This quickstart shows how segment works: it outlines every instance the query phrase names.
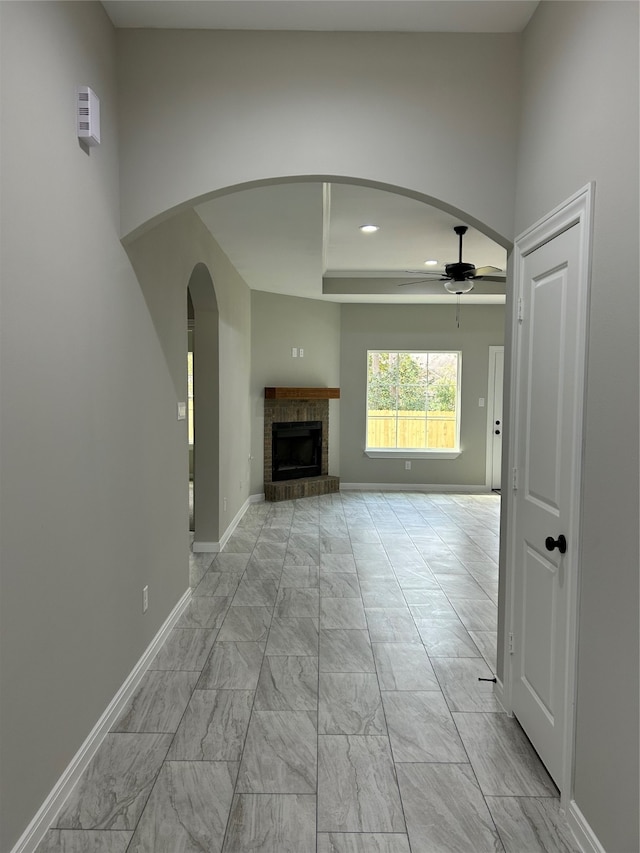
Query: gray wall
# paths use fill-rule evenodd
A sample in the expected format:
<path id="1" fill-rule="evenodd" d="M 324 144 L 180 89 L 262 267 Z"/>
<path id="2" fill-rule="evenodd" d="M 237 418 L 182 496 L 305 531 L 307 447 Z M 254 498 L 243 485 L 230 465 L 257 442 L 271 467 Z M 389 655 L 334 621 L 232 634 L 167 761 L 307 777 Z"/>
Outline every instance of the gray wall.
<path id="1" fill-rule="evenodd" d="M 508 240 L 593 178 L 597 182 L 589 346 L 576 759 L 576 801 L 609 853 L 637 849 L 638 757 L 638 198 L 638 6 L 630 2 L 544 2 L 521 36 L 144 32 L 114 33 L 99 3 L 1 3 L 2 121 L 0 425 L 1 812 L 0 850 L 10 849 L 187 586 L 186 425 L 175 420 L 175 402 L 185 397 L 186 322 L 153 303 L 162 293 L 182 304 L 192 262 L 210 268 L 220 303 L 221 396 L 229 405 L 221 419 L 220 487 L 229 491 L 229 515 L 248 497 L 250 428 L 257 416 L 257 375 L 250 385 L 250 303 L 248 293 L 213 242 L 204 244 L 196 230 L 172 283 L 139 243 L 142 289 L 117 238 L 173 207 L 227 186 L 287 176 L 330 175 L 394 185 L 441 200 Z M 101 98 L 103 144 L 88 156 L 74 138 L 75 88 L 90 84 Z M 517 131 L 521 43 L 525 46 L 521 128 Z M 150 584 L 150 611 L 141 615 L 141 588 Z M 259 385 L 298 381 L 266 372 Z M 47 137 L 30 131 L 35 114 Z M 611 435 L 611 411 L 616 413 L 616 440 Z M 118 177 L 124 197 L 119 210 Z"/>
<path id="2" fill-rule="evenodd" d="M 523 230 L 589 181 L 596 182 L 588 362 L 580 582 L 578 679 L 575 766 L 575 800 L 605 849 L 611 853 L 638 850 L 638 732 L 639 667 L 638 586 L 638 435 L 638 304 L 639 166 L 638 113 L 638 4 L 634 2 L 542 2 L 525 32 L 522 103 L 515 230 Z"/>
<path id="3" fill-rule="evenodd" d="M 253 291 L 251 295 L 252 321 L 251 415 L 252 431 L 251 494 L 263 493 L 264 437 L 264 386 L 302 386 L 340 387 L 340 306 L 332 303 Z M 329 404 L 329 474 L 340 474 L 340 417 L 341 401 L 331 400 Z M 292 347 L 304 347 L 304 358 L 292 358 Z"/>
<path id="4" fill-rule="evenodd" d="M 486 457 L 487 409 L 479 407 L 478 399 L 487 396 L 489 346 L 503 344 L 504 307 L 465 305 L 462 297 L 460 329 L 455 324 L 455 305 L 343 305 L 341 341 L 341 479 L 347 483 L 426 484 L 484 486 L 486 481 Z M 404 470 L 404 459 L 369 458 L 364 453 L 366 430 L 366 374 L 368 349 L 403 349 L 462 350 L 461 442 L 462 454 L 455 460 L 413 459 L 411 471 Z"/>
<path id="5" fill-rule="evenodd" d="M 212 409 L 211 417 L 218 417 L 219 453 L 219 468 L 215 476 L 216 493 L 204 496 L 210 512 L 217 515 L 215 527 L 221 537 L 249 496 L 249 460 L 251 444 L 251 428 L 249 414 L 249 395 L 251 348 L 251 310 L 249 289 L 194 211 L 185 211 L 145 233 L 127 246 L 161 344 L 166 365 L 176 384 L 177 399 L 187 400 L 187 308 L 186 289 L 196 266 L 202 263 L 212 278 L 218 312 L 218 363 L 216 367 L 220 406 L 212 393 L 210 400 L 200 399 L 200 408 L 209 405 Z M 204 442 L 210 443 L 210 435 L 196 435 L 195 453 L 202 452 Z M 196 482 L 196 502 L 204 497 Z M 185 454 L 183 475 L 187 477 L 187 459 Z M 185 438 L 184 454 L 187 450 L 185 421 Z M 227 510 L 222 504 L 227 497 Z"/>
<path id="6" fill-rule="evenodd" d="M 0 680 L 0 850 L 9 851 L 54 785 L 188 585 L 186 433 L 176 419 L 176 387 L 142 293 L 119 240 L 119 224 L 115 36 L 101 5 L 89 3 L 5 3 L 1 3 L 2 123 L 1 263 L 0 486 Z M 75 94 L 77 85 L 90 85 L 101 99 L 102 145 L 86 154 L 75 137 Z M 150 585 L 150 610 L 142 615 L 142 587 Z"/>
<path id="7" fill-rule="evenodd" d="M 519 34 L 248 32 L 125 30 L 118 33 L 122 94 L 122 234 L 126 234 L 169 209 L 210 193 L 248 182 L 305 176 L 340 176 L 390 184 L 440 199 L 447 205 L 466 212 L 466 220 L 510 239 L 512 226 L 519 83 Z"/>

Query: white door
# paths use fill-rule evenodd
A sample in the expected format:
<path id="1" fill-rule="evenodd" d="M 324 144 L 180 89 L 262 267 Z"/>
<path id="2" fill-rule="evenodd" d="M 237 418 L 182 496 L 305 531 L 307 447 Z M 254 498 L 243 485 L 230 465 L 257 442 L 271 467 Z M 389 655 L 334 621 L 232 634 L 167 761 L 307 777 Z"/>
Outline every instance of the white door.
<path id="1" fill-rule="evenodd" d="M 489 363 L 488 420 L 488 448 L 489 452 L 488 469 L 489 488 L 494 489 L 500 489 L 501 483 L 502 440 L 503 428 L 503 387 L 504 365 L 504 347 L 490 347 Z"/>
<path id="2" fill-rule="evenodd" d="M 514 458 L 516 463 L 512 552 L 513 561 L 511 707 L 560 790 L 570 787 L 570 762 L 573 720 L 572 711 L 575 662 L 575 614 L 577 591 L 579 502 L 587 277 L 585 259 L 586 225 L 575 222 L 520 258 L 516 282 L 520 303 L 516 337 L 518 352 Z"/>

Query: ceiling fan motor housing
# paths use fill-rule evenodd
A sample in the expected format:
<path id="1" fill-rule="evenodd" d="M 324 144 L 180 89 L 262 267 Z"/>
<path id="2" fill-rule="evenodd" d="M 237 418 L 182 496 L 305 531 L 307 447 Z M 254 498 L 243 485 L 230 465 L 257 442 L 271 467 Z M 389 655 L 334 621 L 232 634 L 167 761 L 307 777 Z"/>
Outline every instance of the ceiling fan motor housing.
<path id="1" fill-rule="evenodd" d="M 456 262 L 456 263 L 445 264 L 445 274 L 457 281 L 462 281 L 469 276 L 472 276 L 475 270 L 475 265 L 463 262 Z"/>

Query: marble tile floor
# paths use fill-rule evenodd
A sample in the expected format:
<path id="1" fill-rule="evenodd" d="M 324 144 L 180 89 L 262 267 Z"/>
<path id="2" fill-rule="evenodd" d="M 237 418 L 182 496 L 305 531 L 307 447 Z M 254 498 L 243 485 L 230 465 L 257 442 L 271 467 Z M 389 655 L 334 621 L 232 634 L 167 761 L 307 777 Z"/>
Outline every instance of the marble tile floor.
<path id="1" fill-rule="evenodd" d="M 144 677 L 141 685 L 63 807 L 36 853 L 410 853 L 575 853 L 577 847 L 560 814 L 557 791 L 515 720 L 500 711 L 490 682 L 478 682 L 494 674 L 499 506 L 499 495 L 345 492 L 316 498 L 251 506 L 221 555 L 197 555 L 191 574 L 199 580 L 191 602 Z"/>

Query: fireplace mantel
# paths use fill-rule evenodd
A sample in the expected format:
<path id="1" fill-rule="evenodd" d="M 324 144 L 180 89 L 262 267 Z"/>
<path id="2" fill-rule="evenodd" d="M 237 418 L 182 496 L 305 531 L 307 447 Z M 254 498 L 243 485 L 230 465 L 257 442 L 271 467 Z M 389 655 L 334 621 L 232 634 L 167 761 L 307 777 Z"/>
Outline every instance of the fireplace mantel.
<path id="1" fill-rule="evenodd" d="M 265 399 L 272 399 L 281 400 L 285 399 L 308 400 L 339 399 L 340 395 L 340 388 L 316 387 L 265 387 Z"/>

